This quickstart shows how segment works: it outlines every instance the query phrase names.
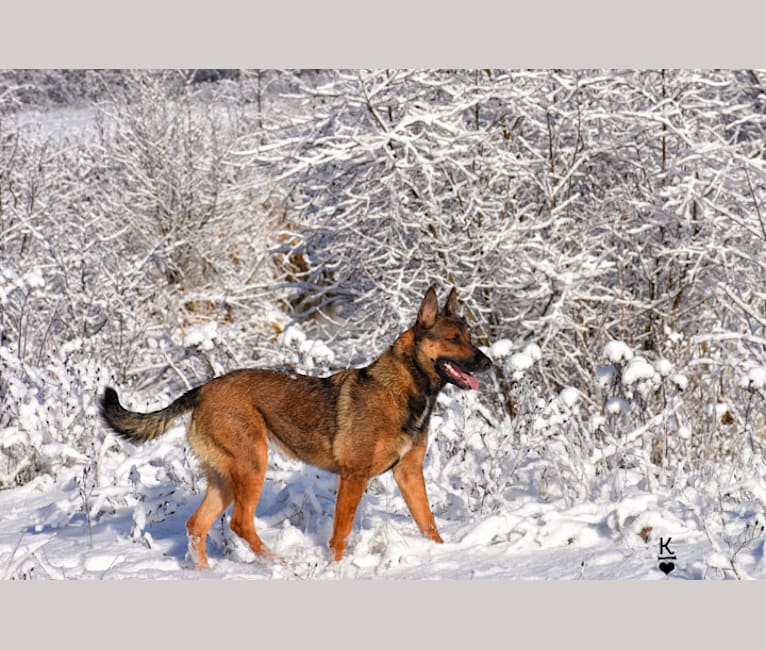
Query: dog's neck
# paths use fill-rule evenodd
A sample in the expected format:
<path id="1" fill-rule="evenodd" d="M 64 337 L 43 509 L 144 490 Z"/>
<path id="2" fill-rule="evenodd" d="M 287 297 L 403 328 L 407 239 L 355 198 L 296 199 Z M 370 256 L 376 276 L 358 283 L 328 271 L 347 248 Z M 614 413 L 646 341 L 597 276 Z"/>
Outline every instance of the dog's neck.
<path id="1" fill-rule="evenodd" d="M 375 377 L 377 381 L 396 392 L 398 397 L 408 401 L 413 397 L 417 396 L 424 400 L 428 398 L 435 399 L 439 392 L 444 387 L 444 382 L 436 372 L 430 374 L 421 368 L 414 356 L 414 334 L 413 330 L 407 330 L 375 361 L 365 369 L 365 373 Z"/>
<path id="2" fill-rule="evenodd" d="M 445 383 L 437 373 L 430 375 L 422 369 L 415 358 L 414 333 L 411 329 L 401 335 L 391 347 L 387 350 L 374 362 L 364 370 L 364 374 L 369 375 L 389 390 L 394 399 L 402 405 L 403 411 L 407 413 L 407 419 L 402 424 L 402 429 L 414 437 L 418 437 L 426 431 L 437 396 Z"/>
<path id="3" fill-rule="evenodd" d="M 429 396 L 436 397 L 446 383 L 436 371 L 429 373 L 423 368 L 416 357 L 417 351 L 415 340 L 416 335 L 414 329 L 410 329 L 401 334 L 390 349 L 393 356 L 407 371 L 411 378 L 414 392 L 424 397 Z"/>

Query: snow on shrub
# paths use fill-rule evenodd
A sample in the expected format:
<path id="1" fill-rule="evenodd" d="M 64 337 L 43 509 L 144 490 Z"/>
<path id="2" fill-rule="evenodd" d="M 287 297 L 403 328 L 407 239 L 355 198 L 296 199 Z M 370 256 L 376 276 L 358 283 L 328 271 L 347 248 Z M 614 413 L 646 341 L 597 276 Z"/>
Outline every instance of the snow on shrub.
<path id="1" fill-rule="evenodd" d="M 533 358 L 525 352 L 518 352 L 511 356 L 508 364 L 511 370 L 511 376 L 516 380 L 521 379 L 526 371 L 531 368 L 534 362 Z"/>
<path id="2" fill-rule="evenodd" d="M 671 382 L 681 391 L 687 390 L 688 382 L 688 378 L 684 374 L 676 373 L 670 376 Z"/>
<path id="3" fill-rule="evenodd" d="M 606 400 L 605 407 L 606 413 L 613 416 L 628 414 L 631 410 L 631 403 L 619 396 L 611 396 Z"/>
<path id="4" fill-rule="evenodd" d="M 572 387 L 563 388 L 559 395 L 559 400 L 563 406 L 573 412 L 578 408 L 581 397 L 579 391 Z"/>
<path id="5" fill-rule="evenodd" d="M 766 385 L 766 368 L 762 367 L 752 367 L 744 374 L 742 376 L 739 383 L 741 387 L 751 391 L 762 391 Z"/>
<path id="6" fill-rule="evenodd" d="M 201 349 L 207 351 L 214 350 L 218 336 L 218 323 L 215 321 L 207 321 L 209 322 L 199 324 L 192 327 L 185 333 L 182 343 L 184 347 L 193 347 L 197 346 Z"/>
<path id="7" fill-rule="evenodd" d="M 673 368 L 671 362 L 663 358 L 659 358 L 654 363 L 654 367 L 656 371 L 660 376 L 664 378 L 669 376 L 672 372 Z"/>
<path id="8" fill-rule="evenodd" d="M 525 345 L 522 352 L 535 362 L 542 360 L 542 353 L 540 348 L 535 342 L 530 342 Z"/>
<path id="9" fill-rule="evenodd" d="M 509 339 L 500 339 L 493 342 L 484 352 L 495 362 L 505 359 L 511 354 L 515 344 Z"/>
<path id="10" fill-rule="evenodd" d="M 598 385 L 603 389 L 609 388 L 614 383 L 617 370 L 615 366 L 610 364 L 610 365 L 598 367 L 596 371 L 596 380 Z"/>
<path id="11" fill-rule="evenodd" d="M 295 365 L 307 372 L 317 369 L 326 369 L 332 367 L 336 360 L 335 353 L 321 339 L 312 339 L 307 336 L 300 326 L 292 324 L 279 335 L 277 341 L 286 355 L 285 363 Z"/>
<path id="12" fill-rule="evenodd" d="M 630 360 L 634 357 L 634 352 L 628 345 L 621 341 L 609 341 L 604 347 L 602 351 L 602 356 L 615 364 Z"/>
<path id="13" fill-rule="evenodd" d="M 109 376 L 108 371 L 96 361 L 83 356 L 79 351 L 79 342 L 73 340 L 56 353 L 49 354 L 44 364 L 36 366 L 19 359 L 15 350 L 0 345 L 0 456 L 0 488 L 21 484 L 40 474 L 56 475 L 63 469 L 90 462 L 93 443 L 98 437 L 99 426 L 96 398 Z"/>
<path id="14" fill-rule="evenodd" d="M 644 358 L 636 356 L 629 361 L 622 373 L 622 381 L 624 385 L 628 386 L 639 383 L 643 381 L 650 381 L 654 379 L 657 373 L 653 365 L 647 362 Z"/>
<path id="15" fill-rule="evenodd" d="M 515 382 L 519 382 L 532 369 L 533 365 L 542 359 L 542 353 L 538 345 L 533 342 L 528 342 L 521 345 L 513 344 L 510 340 L 504 339 L 491 346 L 488 351 L 489 356 L 496 361 L 504 360 L 503 367 L 505 376 Z"/>

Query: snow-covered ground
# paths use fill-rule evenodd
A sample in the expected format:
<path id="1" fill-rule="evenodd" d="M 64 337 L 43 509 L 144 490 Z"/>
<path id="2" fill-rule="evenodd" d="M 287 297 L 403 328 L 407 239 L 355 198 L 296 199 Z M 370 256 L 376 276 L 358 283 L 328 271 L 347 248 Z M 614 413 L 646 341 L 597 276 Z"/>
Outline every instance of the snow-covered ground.
<path id="1" fill-rule="evenodd" d="M 446 543 L 438 546 L 420 537 L 390 477 L 379 480 L 377 495 L 369 489 L 362 501 L 346 557 L 339 563 L 330 562 L 327 546 L 332 524 L 334 477 L 309 467 L 269 472 L 255 522 L 264 540 L 286 561 L 269 565 L 256 558 L 228 528 L 228 518 L 212 528 L 209 550 L 212 570 L 204 575 L 192 569 L 187 553 L 184 523 L 196 508 L 201 496 L 168 481 L 154 480 L 138 497 L 129 486 L 129 476 L 138 466 L 142 475 L 166 473 L 162 460 L 183 446 L 183 432 L 177 427 L 171 434 L 137 455 L 126 455 L 115 468 L 118 486 L 95 489 L 87 496 L 77 487 L 78 471 L 55 482 L 43 476 L 24 486 L 0 493 L 0 569 L 3 578 L 103 579 L 139 578 L 162 579 L 336 579 L 340 578 L 473 579 L 639 579 L 654 580 L 722 577 L 732 572 L 726 554 L 713 547 L 692 506 L 681 501 L 638 492 L 617 503 L 583 503 L 569 508 L 558 502 L 546 502 L 522 492 L 506 510 L 485 515 L 458 517 L 437 509 L 436 519 Z M 764 577 L 763 543 L 740 554 L 741 572 L 752 577 Z M 667 576 L 659 569 L 660 537 L 677 556 L 674 571 Z M 86 502 L 92 521 L 85 515 Z"/>
<path id="2" fill-rule="evenodd" d="M 81 108 L 66 108 L 43 111 L 27 110 L 12 115 L 6 119 L 6 128 L 16 130 L 28 136 L 36 137 L 42 140 L 48 139 L 61 140 L 68 137 L 76 139 L 94 137 L 96 133 L 95 109 L 91 106 Z"/>

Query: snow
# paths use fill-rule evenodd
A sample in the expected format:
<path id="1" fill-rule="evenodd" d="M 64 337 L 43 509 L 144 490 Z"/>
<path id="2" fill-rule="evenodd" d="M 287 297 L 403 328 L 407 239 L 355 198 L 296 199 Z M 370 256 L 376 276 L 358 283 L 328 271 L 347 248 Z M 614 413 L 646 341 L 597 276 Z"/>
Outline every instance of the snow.
<path id="1" fill-rule="evenodd" d="M 316 340 L 311 342 L 309 346 L 302 346 L 302 350 L 306 356 L 312 360 L 315 365 L 327 365 L 332 364 L 335 360 L 335 356 L 333 352 L 325 343 L 320 340 Z"/>
<path id="2" fill-rule="evenodd" d="M 655 377 L 656 371 L 653 365 L 649 363 L 642 357 L 636 356 L 629 361 L 622 374 L 622 382 L 626 385 L 630 385 L 645 380 L 650 380 Z"/>
<path id="3" fill-rule="evenodd" d="M 533 342 L 526 342 L 521 349 L 508 339 L 501 339 L 494 343 L 487 349 L 487 353 L 490 358 L 496 361 L 505 359 L 504 366 L 505 372 L 510 375 L 514 382 L 518 382 L 522 380 L 526 372 L 530 370 L 534 364 L 542 359 L 542 352 L 539 346 Z"/>
<path id="4" fill-rule="evenodd" d="M 715 404 L 715 410 L 714 408 L 716 419 L 720 421 L 720 419 L 726 415 L 731 413 L 731 409 L 730 405 L 724 402 L 719 402 Z"/>
<path id="5" fill-rule="evenodd" d="M 520 352 L 512 355 L 510 359 L 510 364 L 513 369 L 517 371 L 524 371 L 529 369 L 533 365 L 534 361 L 532 357 L 528 354 L 524 352 Z"/>
<path id="6" fill-rule="evenodd" d="M 569 385 L 547 399 L 534 395 L 536 414 L 521 438 L 529 448 L 507 445 L 514 422 L 498 420 L 482 403 L 486 396 L 446 390 L 440 395 L 432 420 L 425 474 L 429 497 L 444 544 L 439 546 L 421 537 L 390 473 L 373 480 L 363 498 L 344 560 L 331 563 L 327 546 L 333 523 L 336 477 L 271 452 L 269 468 L 255 520 L 260 535 L 285 563 L 270 564 L 259 559 L 229 530 L 230 510 L 213 525 L 207 542 L 212 569 L 205 577 L 191 567 L 184 524 L 200 503 L 204 484 L 195 460 L 188 453 L 183 423 L 178 423 L 163 437 L 139 448 L 107 435 L 87 455 L 49 436 L 40 420 L 45 407 L 35 387 L 11 381 L 8 388 L 19 395 L 21 428 L 4 430 L 4 445 L 36 435 L 42 455 L 56 461 L 56 479 L 43 474 L 21 487 L 0 492 L 0 565 L 10 578 L 84 579 L 199 579 L 244 578 L 294 580 L 317 579 L 578 579 L 691 579 L 732 577 L 732 569 L 718 560 L 732 555 L 725 542 L 740 525 L 741 507 L 709 515 L 707 497 L 692 487 L 680 492 L 648 492 L 642 474 L 624 470 L 617 492 L 597 488 L 572 499 L 567 490 L 597 480 L 599 463 L 613 464 L 619 450 L 641 438 L 640 432 L 596 447 L 593 459 L 566 456 L 566 435 L 574 435 L 585 395 Z M 585 430 L 597 440 L 637 411 L 628 397 L 610 394 L 604 403 L 604 414 L 585 412 Z M 295 354 L 304 367 L 333 357 L 332 347 L 291 326 L 278 342 L 285 354 Z M 672 536 L 680 551 L 677 569 L 668 577 L 656 568 L 656 546 L 660 536 Z M 533 348 L 502 345 L 509 371 L 525 373 L 535 364 Z M 737 572 L 752 577 L 763 577 L 766 570 L 758 560 L 757 544 L 738 552 Z M 210 323 L 188 329 L 186 343 L 201 346 L 221 338 L 221 328 Z M 639 383 L 659 373 L 642 357 L 633 357 L 622 372 Z M 52 366 L 53 374 L 76 389 L 67 367 Z M 596 372 L 609 388 L 616 369 L 611 365 Z M 84 401 L 81 411 L 95 418 L 92 401 Z M 681 426 L 678 439 L 689 442 L 692 431 Z M 479 486 L 486 492 L 479 500 L 472 492 Z M 81 348 L 73 344 L 64 359 Z M 561 483 L 554 476 L 571 476 Z"/>
<path id="7" fill-rule="evenodd" d="M 688 378 L 683 374 L 677 373 L 672 375 L 671 375 L 670 379 L 672 383 L 676 385 L 679 390 L 683 391 L 687 388 L 688 384 Z"/>
<path id="8" fill-rule="evenodd" d="M 766 383 L 766 368 L 760 367 L 752 368 L 748 373 L 748 377 L 750 381 L 750 386 L 754 388 L 762 389 Z"/>
<path id="9" fill-rule="evenodd" d="M 298 325 L 291 325 L 278 336 L 278 343 L 287 352 L 296 354 L 295 361 L 310 369 L 323 366 L 329 366 L 335 362 L 335 353 L 322 340 L 310 338 Z"/>
<path id="10" fill-rule="evenodd" d="M 563 405 L 567 408 L 572 409 L 578 404 L 580 400 L 580 395 L 578 390 L 572 387 L 567 387 L 561 391 L 559 395 L 559 399 Z"/>
<path id="11" fill-rule="evenodd" d="M 216 321 L 210 321 L 192 327 L 187 331 L 183 339 L 183 345 L 186 347 L 192 347 L 197 346 L 204 350 L 212 350 L 215 345 L 215 340 L 218 335 L 218 325 Z"/>
<path id="12" fill-rule="evenodd" d="M 612 365 L 597 367 L 596 376 L 598 385 L 603 389 L 610 387 L 614 381 L 614 378 L 616 374 L 616 368 Z"/>
<path id="13" fill-rule="evenodd" d="M 504 359 L 509 356 L 514 348 L 514 345 L 510 339 L 500 339 L 493 342 L 486 351 L 486 354 L 492 359 L 496 361 Z"/>
<path id="14" fill-rule="evenodd" d="M 383 494 L 365 493 L 352 534 L 347 555 L 340 563 L 330 561 L 326 545 L 332 524 L 332 492 L 328 476 L 312 471 L 293 471 L 290 487 L 278 488 L 281 479 L 268 478 L 256 516 L 256 525 L 264 541 L 284 559 L 284 563 L 269 564 L 256 557 L 228 529 L 228 521 L 213 526 L 208 543 L 211 571 L 204 575 L 192 568 L 186 549 L 185 522 L 196 507 L 201 495 L 178 490 L 170 497 L 176 504 L 176 511 L 145 521 L 135 515 L 146 507 L 132 501 L 127 492 L 114 506 L 94 515 L 90 531 L 76 500 L 66 499 L 67 479 L 49 485 L 36 481 L 23 487 L 0 493 L 0 508 L 6 514 L 0 522 L 0 564 L 7 577 L 59 579 L 163 579 L 186 580 L 235 578 L 297 580 L 387 579 L 631 579 L 654 580 L 726 577 L 730 572 L 704 532 L 697 530 L 685 515 L 695 499 L 677 501 L 637 491 L 616 504 L 608 501 L 566 505 L 563 500 L 544 501 L 532 492 L 520 493 L 502 512 L 457 517 L 450 508 L 438 510 L 435 518 L 446 543 L 439 546 L 420 536 L 391 480 L 386 480 Z M 678 555 L 677 568 L 669 579 L 657 569 L 658 538 L 671 535 Z M 315 493 L 316 506 L 301 498 L 302 489 Z M 742 564 L 745 571 L 756 567 L 745 551 Z M 647 543 L 638 534 L 646 527 L 653 529 Z"/>
<path id="15" fill-rule="evenodd" d="M 527 371 L 534 365 L 534 358 L 525 352 L 516 352 L 507 360 L 505 366 L 508 372 L 510 372 L 512 379 L 517 382 L 521 381 Z"/>
<path id="16" fill-rule="evenodd" d="M 533 343 L 529 343 L 523 348 L 523 353 L 530 357 L 534 363 L 542 359 L 542 352 L 540 348 L 537 344 Z"/>
<path id="17" fill-rule="evenodd" d="M 300 327 L 293 325 L 284 330 L 279 336 L 278 339 L 279 344 L 287 348 L 294 347 L 300 348 L 306 342 L 307 337 Z"/>
<path id="18" fill-rule="evenodd" d="M 662 358 L 655 361 L 654 366 L 657 373 L 662 377 L 668 377 L 672 373 L 673 367 L 670 361 L 666 359 Z"/>
<path id="19" fill-rule="evenodd" d="M 740 383 L 741 386 L 749 390 L 762 390 L 766 384 L 766 368 L 760 367 L 751 367 L 742 379 Z"/>
<path id="20" fill-rule="evenodd" d="M 25 274 L 23 278 L 24 284 L 30 288 L 39 288 L 45 286 L 45 279 L 40 269 L 33 269 Z"/>
<path id="21" fill-rule="evenodd" d="M 595 432 L 606 424 L 606 419 L 604 416 L 597 414 L 593 414 L 589 421 L 589 427 L 591 432 Z"/>
<path id="22" fill-rule="evenodd" d="M 628 345 L 621 341 L 609 341 L 604 347 L 601 355 L 614 364 L 620 363 L 631 360 L 634 355 L 633 350 Z"/>
<path id="23" fill-rule="evenodd" d="M 631 408 L 630 402 L 619 396 L 612 396 L 607 400 L 605 408 L 607 413 L 611 415 L 621 415 L 629 412 Z"/>
<path id="24" fill-rule="evenodd" d="M 9 119 L 9 125 L 19 129 L 19 131 L 32 133 L 41 139 L 48 139 L 53 138 L 62 140 L 68 137 L 81 136 L 85 134 L 95 135 L 97 131 L 96 114 L 94 108 L 69 108 L 44 111 L 28 110 L 16 114 Z"/>

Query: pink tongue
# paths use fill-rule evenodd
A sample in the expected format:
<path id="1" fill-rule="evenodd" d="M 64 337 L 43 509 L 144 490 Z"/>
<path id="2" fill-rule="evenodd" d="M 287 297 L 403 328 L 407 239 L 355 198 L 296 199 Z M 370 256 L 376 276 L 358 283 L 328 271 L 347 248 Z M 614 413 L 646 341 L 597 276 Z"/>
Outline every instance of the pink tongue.
<path id="1" fill-rule="evenodd" d="M 452 366 L 456 374 L 464 381 L 469 385 L 472 390 L 478 390 L 479 386 L 479 383 L 477 378 L 469 374 L 464 372 L 453 364 Z"/>

